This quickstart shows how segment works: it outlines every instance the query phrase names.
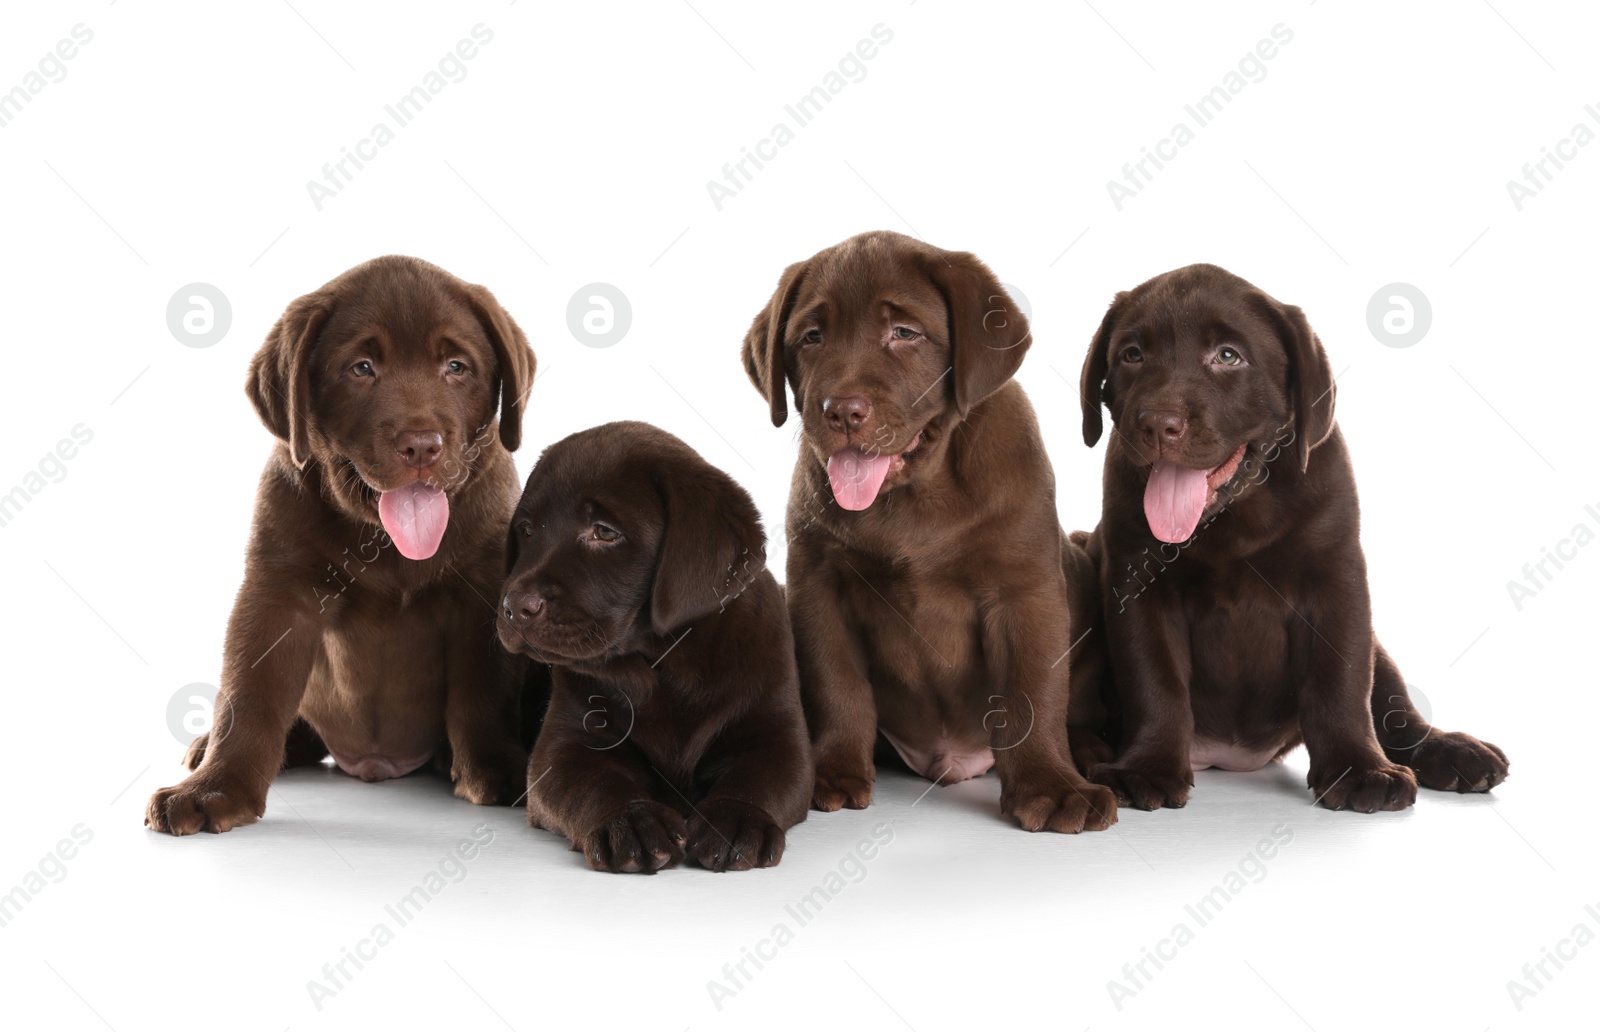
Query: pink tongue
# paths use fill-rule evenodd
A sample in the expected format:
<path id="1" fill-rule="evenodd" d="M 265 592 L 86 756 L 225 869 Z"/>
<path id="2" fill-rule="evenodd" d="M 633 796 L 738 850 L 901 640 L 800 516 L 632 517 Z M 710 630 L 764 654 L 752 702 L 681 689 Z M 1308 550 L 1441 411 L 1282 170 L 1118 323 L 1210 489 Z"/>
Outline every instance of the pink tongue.
<path id="1" fill-rule="evenodd" d="M 402 555 L 411 560 L 426 560 L 435 554 L 445 532 L 449 514 L 448 499 L 442 490 L 419 482 L 415 482 L 404 487 L 382 493 L 379 502 L 380 521 Z"/>
<path id="2" fill-rule="evenodd" d="M 842 508 L 854 511 L 864 510 L 872 504 L 888 472 L 892 457 L 888 455 L 870 455 L 850 446 L 834 454 L 828 461 L 828 476 L 836 500 Z"/>
<path id="3" fill-rule="evenodd" d="M 1144 500 L 1144 509 L 1150 529 L 1156 538 L 1166 543 L 1184 543 L 1192 537 L 1205 507 L 1208 495 L 1208 471 L 1191 469 L 1159 461 L 1153 467 L 1148 480 Z"/>

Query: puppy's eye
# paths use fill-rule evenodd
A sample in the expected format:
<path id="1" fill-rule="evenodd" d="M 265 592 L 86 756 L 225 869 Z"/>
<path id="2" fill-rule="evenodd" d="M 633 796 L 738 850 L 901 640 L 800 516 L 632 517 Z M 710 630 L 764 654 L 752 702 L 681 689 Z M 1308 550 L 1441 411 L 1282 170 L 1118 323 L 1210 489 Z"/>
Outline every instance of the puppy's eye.
<path id="1" fill-rule="evenodd" d="M 531 521 L 527 519 L 522 519 L 516 525 L 516 529 L 525 537 L 532 537 L 534 529 Z"/>
<path id="2" fill-rule="evenodd" d="M 622 535 L 619 531 L 603 523 L 596 523 L 592 526 L 590 534 L 591 540 L 603 542 L 613 542 L 619 540 Z"/>
<path id="3" fill-rule="evenodd" d="M 352 375 L 358 378 L 372 377 L 375 376 L 375 368 L 369 360 L 361 360 L 354 364 L 350 371 Z"/>
<path id="4" fill-rule="evenodd" d="M 448 362 L 446 366 L 447 373 L 455 375 L 464 374 L 467 370 L 467 366 L 462 360 L 454 359 Z"/>
<path id="5" fill-rule="evenodd" d="M 1137 346 L 1127 346 L 1121 353 L 1121 361 L 1128 363 L 1138 363 L 1142 362 L 1143 358 L 1142 350 Z"/>
<path id="6" fill-rule="evenodd" d="M 1215 353 L 1214 363 L 1230 366 L 1236 366 L 1244 364 L 1243 355 L 1236 349 L 1230 346 L 1223 346 Z"/>
<path id="7" fill-rule="evenodd" d="M 891 332 L 894 339 L 904 341 L 914 340 L 920 336 L 919 332 L 911 327 L 903 325 L 896 325 Z"/>
<path id="8" fill-rule="evenodd" d="M 803 337 L 802 340 L 804 344 L 812 345 L 821 343 L 823 338 L 821 329 L 810 329 Z"/>

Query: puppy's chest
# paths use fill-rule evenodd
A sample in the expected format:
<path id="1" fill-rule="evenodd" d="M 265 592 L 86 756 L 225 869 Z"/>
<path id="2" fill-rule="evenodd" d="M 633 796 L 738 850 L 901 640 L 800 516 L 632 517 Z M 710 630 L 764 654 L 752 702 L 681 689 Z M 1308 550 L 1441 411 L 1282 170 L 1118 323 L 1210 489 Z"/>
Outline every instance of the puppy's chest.
<path id="1" fill-rule="evenodd" d="M 387 550 L 372 548 L 354 548 L 327 555 L 310 590 L 311 599 L 320 612 L 338 614 L 374 610 L 397 610 L 432 604 L 440 594 L 458 586 L 464 590 L 469 585 L 477 590 L 486 614 L 491 619 L 498 586 L 494 578 L 483 576 L 478 563 L 464 563 L 443 554 L 425 561 L 413 561 L 395 554 L 391 545 Z"/>
<path id="2" fill-rule="evenodd" d="M 1285 575 L 1280 569 L 1241 562 L 1182 579 L 1177 592 L 1188 629 L 1188 643 L 1193 669 L 1193 689 L 1201 693 L 1251 695 L 1277 692 L 1285 687 L 1292 663 L 1291 646 L 1298 611 L 1306 611 L 1299 578 Z"/>
<path id="3" fill-rule="evenodd" d="M 853 577 L 844 587 L 847 615 L 859 631 L 876 681 L 885 680 L 909 687 L 964 683 L 982 662 L 981 616 L 974 588 L 935 574 L 915 571 L 887 572 L 880 569 L 869 577 Z"/>
<path id="4" fill-rule="evenodd" d="M 682 683 L 638 660 L 609 666 L 606 681 L 579 682 L 571 687 L 582 692 L 583 709 L 582 726 L 594 749 L 611 749 L 626 742 L 646 754 L 661 776 L 676 780 L 692 774 L 724 723 L 729 700 L 715 698 L 703 683 Z"/>

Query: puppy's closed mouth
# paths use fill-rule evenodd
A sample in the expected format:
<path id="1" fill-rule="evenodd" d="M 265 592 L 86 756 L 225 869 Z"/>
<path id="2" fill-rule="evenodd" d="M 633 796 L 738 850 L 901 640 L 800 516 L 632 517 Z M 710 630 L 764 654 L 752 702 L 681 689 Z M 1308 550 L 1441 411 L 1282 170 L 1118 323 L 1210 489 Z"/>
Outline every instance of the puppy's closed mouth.
<path id="1" fill-rule="evenodd" d="M 927 427 L 914 435 L 908 448 L 896 454 L 869 452 L 855 446 L 848 446 L 834 453 L 827 461 L 828 477 L 835 499 L 842 508 L 853 511 L 865 510 L 873 503 L 886 479 L 904 469 L 914 458 L 926 439 Z"/>
<path id="2" fill-rule="evenodd" d="M 1218 490 L 1235 476 L 1248 447 L 1247 443 L 1241 445 L 1221 464 L 1211 469 L 1193 469 L 1170 462 L 1156 461 L 1151 468 L 1144 498 L 1144 509 L 1151 532 L 1157 539 L 1167 543 L 1183 543 L 1192 537 L 1205 510 L 1216 502 Z"/>
<path id="3" fill-rule="evenodd" d="M 510 652 L 523 654 L 541 663 L 564 664 L 598 659 L 609 653 L 612 641 L 598 628 L 591 625 L 577 623 L 549 624 L 540 629 L 521 629 L 501 618 L 497 623 L 497 632 L 503 646 Z"/>

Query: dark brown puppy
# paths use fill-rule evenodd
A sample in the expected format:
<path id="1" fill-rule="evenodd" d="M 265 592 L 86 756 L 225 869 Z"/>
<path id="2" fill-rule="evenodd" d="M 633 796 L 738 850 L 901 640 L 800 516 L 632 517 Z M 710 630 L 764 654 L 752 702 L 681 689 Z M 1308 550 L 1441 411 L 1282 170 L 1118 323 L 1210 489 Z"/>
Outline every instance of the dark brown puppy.
<path id="1" fill-rule="evenodd" d="M 1098 538 L 1107 630 L 1121 724 L 1121 747 L 1115 761 L 1097 766 L 1090 775 L 1141 809 L 1184 806 L 1193 782 L 1191 768 L 1255 769 L 1304 742 L 1310 754 L 1309 786 L 1325 807 L 1366 812 L 1403 809 L 1414 802 L 1418 782 L 1433 788 L 1485 792 L 1504 780 L 1509 766 L 1500 749 L 1464 734 L 1434 730 L 1413 707 L 1398 669 L 1373 636 L 1355 482 L 1347 449 L 1334 419 L 1334 382 L 1326 354 L 1303 313 L 1216 266 L 1196 265 L 1164 274 L 1116 297 L 1090 346 L 1081 381 L 1084 439 L 1091 446 L 1102 436 L 1102 401 L 1111 412 L 1113 432 L 1105 463 L 1103 515 Z"/>
<path id="2" fill-rule="evenodd" d="M 1073 765 L 1067 738 L 1069 655 L 1079 634 L 1063 565 L 1088 562 L 1063 535 L 1056 517 L 1053 476 L 1031 406 L 1013 377 L 1030 343 L 1027 321 L 986 266 L 970 253 L 944 251 L 896 233 L 860 235 L 789 267 L 744 341 L 743 362 L 754 384 L 767 397 L 774 426 L 785 423 L 790 389 L 803 426 L 788 510 L 788 594 L 817 768 L 812 804 L 821 810 L 867 807 L 874 787 L 874 742 L 880 730 L 914 772 L 947 785 L 999 767 L 1002 812 L 1030 831 L 1103 829 L 1116 819 L 1113 793 L 1085 781 Z"/>
<path id="3" fill-rule="evenodd" d="M 231 613 L 213 731 L 193 744 L 186 759 L 194 774 L 150 798 L 145 823 L 178 835 L 250 824 L 264 812 L 269 785 L 280 767 L 334 757 L 341 768 L 367 781 L 400 776 L 432 760 L 453 779 L 456 795 L 475 803 L 512 803 L 522 793 L 526 754 L 519 738 L 519 687 L 527 663 L 500 650 L 493 631 L 505 526 L 519 488 L 509 452 L 519 444 L 524 400 L 534 378 L 535 359 L 521 331 L 488 291 L 414 258 L 384 257 L 365 263 L 291 303 L 252 362 L 247 391 L 261 419 L 280 440 L 260 479 L 243 585 Z"/>
<path id="4" fill-rule="evenodd" d="M 527 770 L 529 823 L 565 834 L 595 870 L 650 873 L 687 859 L 717 872 L 776 865 L 783 854 L 786 830 L 805 818 L 812 769 L 783 594 L 765 564 L 765 537 L 749 494 L 676 437 L 645 423 L 617 422 L 580 432 L 548 448 L 534 469 L 511 522 L 499 635 L 505 646 L 554 666 L 553 698 Z"/>

